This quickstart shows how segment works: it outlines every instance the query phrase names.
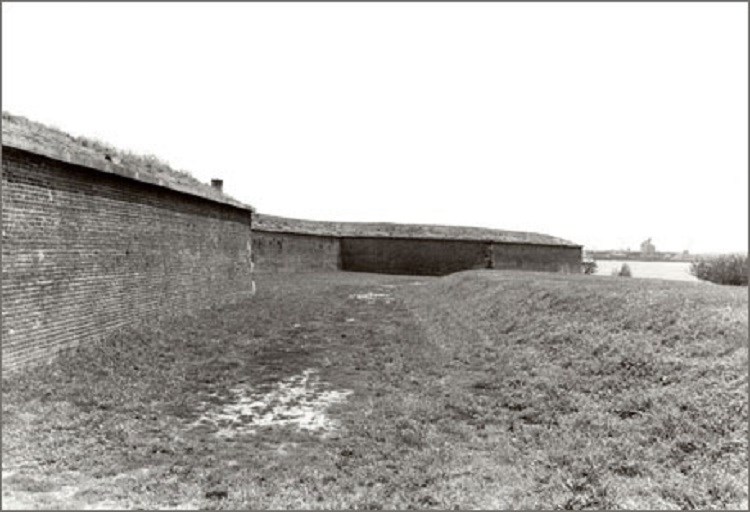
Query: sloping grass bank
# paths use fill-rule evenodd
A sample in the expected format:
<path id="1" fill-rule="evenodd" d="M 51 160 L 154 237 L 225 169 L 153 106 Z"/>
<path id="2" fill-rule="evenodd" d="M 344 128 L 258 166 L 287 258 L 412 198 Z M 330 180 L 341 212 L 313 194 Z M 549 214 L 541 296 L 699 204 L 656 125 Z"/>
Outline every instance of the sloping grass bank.
<path id="1" fill-rule="evenodd" d="M 747 508 L 747 293 L 740 289 L 663 281 L 477 270 L 436 279 L 345 273 L 259 276 L 257 296 L 251 300 L 128 331 L 15 378 L 3 380 L 3 505 L 49 508 L 212 508 L 233 509 L 336 508 L 340 509 L 475 508 Z M 308 375 L 324 389 L 347 397 L 322 412 L 337 428 L 327 432 L 305 431 L 283 422 L 221 436 L 233 426 L 197 424 L 204 415 L 216 417 L 238 405 L 238 387 L 272 395 L 289 383 Z"/>
<path id="2" fill-rule="evenodd" d="M 502 424 L 511 434 L 519 465 L 530 469 L 534 489 L 523 504 L 569 508 L 747 508 L 748 348 L 748 290 L 667 281 L 486 272 L 466 272 L 450 276 L 409 292 L 408 302 L 421 319 L 433 343 L 452 354 L 455 366 L 450 379 L 468 391 L 464 412 L 475 424 Z"/>

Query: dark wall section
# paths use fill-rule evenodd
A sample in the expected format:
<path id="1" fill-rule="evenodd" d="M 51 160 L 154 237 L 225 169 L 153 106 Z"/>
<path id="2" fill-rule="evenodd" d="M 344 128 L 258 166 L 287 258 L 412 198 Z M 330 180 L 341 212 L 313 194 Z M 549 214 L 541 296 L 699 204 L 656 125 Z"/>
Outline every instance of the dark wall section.
<path id="1" fill-rule="evenodd" d="M 2 371 L 51 358 L 61 350 L 105 336 L 115 328 L 153 318 L 161 314 L 178 314 L 252 294 L 251 253 L 251 212 L 156 186 L 58 161 L 4 146 L 2 164 Z"/>
<path id="2" fill-rule="evenodd" d="M 488 268 L 491 255 L 490 244 L 485 242 L 445 240 L 379 238 L 341 238 L 341 270 L 393 274 L 434 275 L 444 275 L 463 270 Z"/>
<path id="3" fill-rule="evenodd" d="M 255 264 L 254 270 L 259 273 L 270 272 L 301 272 L 334 271 L 340 269 L 339 258 L 339 241 L 336 237 L 283 233 L 268 232 L 253 230 L 253 260 Z"/>
<path id="4" fill-rule="evenodd" d="M 577 247 L 496 243 L 480 241 L 434 240 L 428 239 L 352 238 L 341 238 L 341 270 L 379 273 L 425 275 L 444 275 L 463 270 L 478 269 L 511 269 L 576 273 L 580 272 L 581 260 L 581 249 Z"/>
<path id="5" fill-rule="evenodd" d="M 581 247 L 536 245 L 508 244 L 497 243 L 492 245 L 492 269 L 514 269 L 534 271 L 547 271 L 569 273 L 581 273 L 582 252 Z"/>

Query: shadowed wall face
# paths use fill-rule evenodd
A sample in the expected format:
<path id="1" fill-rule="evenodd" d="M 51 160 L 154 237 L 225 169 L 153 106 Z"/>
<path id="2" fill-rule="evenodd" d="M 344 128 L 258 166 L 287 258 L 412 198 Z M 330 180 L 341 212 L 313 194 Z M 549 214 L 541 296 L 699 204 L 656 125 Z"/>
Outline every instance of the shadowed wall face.
<path id="1" fill-rule="evenodd" d="M 179 314 L 252 294 L 250 212 L 159 187 L 57 161 L 4 146 L 2 204 L 3 226 L 2 266 L 2 370 L 52 358 L 56 352 L 102 337 L 116 328 L 166 314 Z"/>
<path id="2" fill-rule="evenodd" d="M 256 272 L 300 272 L 335 271 L 340 268 L 339 259 L 339 240 L 334 237 L 253 231 L 253 256 Z"/>
<path id="3" fill-rule="evenodd" d="M 393 274 L 432 275 L 443 275 L 463 270 L 488 268 L 490 254 L 488 242 L 481 242 L 446 240 L 367 238 L 341 238 L 341 270 Z"/>
<path id="4" fill-rule="evenodd" d="M 581 265 L 581 249 L 577 247 L 570 247 L 524 244 L 509 244 L 493 242 L 477 241 L 370 238 L 341 238 L 341 270 L 381 273 L 425 275 L 444 275 L 454 272 L 473 269 L 516 269 L 534 271 L 547 271 L 571 273 L 579 273 Z"/>
<path id="5" fill-rule="evenodd" d="M 549 246 L 541 245 L 501 244 L 492 244 L 492 260 L 494 269 L 515 269 L 533 271 L 546 271 L 568 273 L 581 273 L 582 252 L 580 247 Z"/>

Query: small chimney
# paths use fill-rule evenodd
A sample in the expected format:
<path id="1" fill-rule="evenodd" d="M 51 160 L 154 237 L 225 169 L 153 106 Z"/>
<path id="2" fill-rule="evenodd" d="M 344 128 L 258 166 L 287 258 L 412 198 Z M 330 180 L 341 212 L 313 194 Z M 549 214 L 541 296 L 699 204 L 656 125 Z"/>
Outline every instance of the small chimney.
<path id="1" fill-rule="evenodd" d="M 211 182 L 211 186 L 218 191 L 221 192 L 223 188 L 223 180 L 221 179 L 212 179 Z"/>

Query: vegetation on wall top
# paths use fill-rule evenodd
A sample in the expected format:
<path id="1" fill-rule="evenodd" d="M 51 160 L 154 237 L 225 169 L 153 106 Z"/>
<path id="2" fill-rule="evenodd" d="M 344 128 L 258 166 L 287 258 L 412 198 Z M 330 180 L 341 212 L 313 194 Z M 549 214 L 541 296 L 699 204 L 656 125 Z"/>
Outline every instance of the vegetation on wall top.
<path id="1" fill-rule="evenodd" d="M 253 222 L 253 230 L 344 237 L 379 237 L 444 239 L 500 242 L 580 247 L 572 242 L 545 234 L 475 227 L 420 224 L 406 224 L 366 222 L 349 222 L 315 221 L 282 217 L 263 214 L 255 214 Z"/>
<path id="2" fill-rule="evenodd" d="M 116 174 L 166 187 L 183 192 L 244 208 L 249 207 L 206 184 L 201 182 L 186 171 L 173 169 L 168 163 L 153 155 L 141 155 L 128 151 L 119 149 L 109 144 L 92 138 L 71 135 L 57 128 L 49 126 L 3 111 L 2 116 L 2 146 L 10 146 L 82 166 Z"/>

